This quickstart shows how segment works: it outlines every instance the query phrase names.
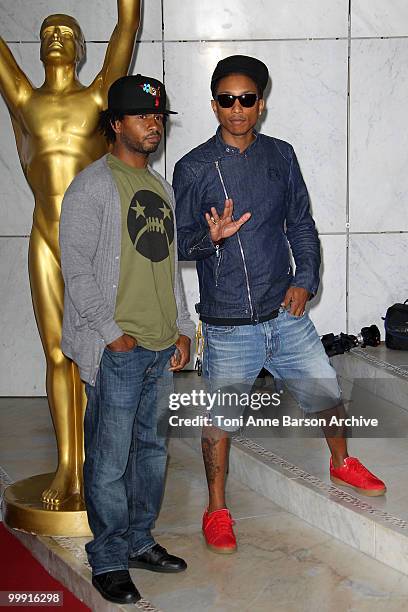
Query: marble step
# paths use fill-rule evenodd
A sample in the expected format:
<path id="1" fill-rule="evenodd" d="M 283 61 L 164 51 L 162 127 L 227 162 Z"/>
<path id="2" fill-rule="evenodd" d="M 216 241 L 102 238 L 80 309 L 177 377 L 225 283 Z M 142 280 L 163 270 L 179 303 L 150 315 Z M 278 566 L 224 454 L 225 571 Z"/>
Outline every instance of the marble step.
<path id="1" fill-rule="evenodd" d="M 147 599 L 137 605 L 138 609 L 153 612 L 158 609 L 168 612 L 239 611 L 246 612 L 297 611 L 301 608 L 303 612 L 315 612 L 319 610 L 368 610 L 376 612 L 405 610 L 408 593 L 408 581 L 402 575 L 351 549 L 318 529 L 313 528 L 232 478 L 228 481 L 231 509 L 236 521 L 235 529 L 238 537 L 238 555 L 215 555 L 205 547 L 201 531 L 201 515 L 206 499 L 206 494 L 201 459 L 185 444 L 172 439 L 166 491 L 155 535 L 163 545 L 186 558 L 189 566 L 188 571 L 182 574 L 174 575 L 131 570 L 135 582 Z M 23 542 L 58 579 L 62 580 L 96 612 L 126 609 L 105 603 L 92 588 L 84 550 L 85 538 L 37 538 L 22 534 Z"/>
<path id="2" fill-rule="evenodd" d="M 265 448 L 262 444 L 248 438 L 235 437 L 232 441 L 230 457 L 229 472 L 236 479 L 313 526 L 394 569 L 408 575 L 408 522 L 372 505 L 369 498 L 365 501 L 338 487 L 327 483 Z M 200 453 L 200 442 L 198 438 L 182 438 L 186 443 Z"/>
<path id="3" fill-rule="evenodd" d="M 125 611 L 132 607 L 151 612 L 158 612 L 156 608 L 146 601 L 142 600 L 133 606 L 113 604 L 104 599 L 94 588 L 91 581 L 91 571 L 85 557 L 83 548 L 75 538 L 33 536 L 27 533 L 11 530 L 12 534 L 17 537 L 46 570 L 52 576 L 67 588 L 91 610 L 99 612 L 114 612 Z"/>
<path id="4" fill-rule="evenodd" d="M 92 576 L 91 571 L 84 548 L 87 538 L 57 537 L 46 537 L 33 535 L 25 532 L 10 529 L 11 533 L 23 544 L 51 576 L 60 582 L 88 607 L 93 611 L 102 612 L 113 612 L 128 611 L 133 608 L 147 612 L 162 612 L 147 600 L 143 599 L 133 605 L 119 605 L 108 602 L 96 591 L 92 584 Z M 5 489 L 12 481 L 5 470 L 0 467 L 0 502 Z M 0 503 L 0 520 L 2 519 Z"/>
<path id="5" fill-rule="evenodd" d="M 366 439 L 356 438 L 360 434 L 353 431 L 353 437 L 349 442 L 353 455 L 360 457 L 367 466 L 385 480 L 388 488 L 386 496 L 375 498 L 361 496 L 350 489 L 334 486 L 328 478 L 327 449 L 323 440 L 285 439 L 270 436 L 264 439 L 252 436 L 252 432 L 245 432 L 232 440 L 230 460 L 230 474 L 251 488 L 300 518 L 358 550 L 408 575 L 408 493 L 408 442 L 408 352 L 388 350 L 383 343 L 378 347 L 357 348 L 348 353 L 331 358 L 339 376 L 346 402 L 351 398 L 362 399 L 369 412 L 374 403 L 377 414 L 383 415 L 384 428 L 378 433 L 362 434 Z M 200 453 L 199 433 L 197 429 L 190 429 L 188 434 L 179 431 L 184 441 Z M 388 437 L 387 423 L 392 434 Z"/>
<path id="6" fill-rule="evenodd" d="M 347 381 L 352 382 L 360 387 L 365 389 L 392 404 L 408 411 L 408 351 L 399 351 L 388 349 L 383 342 L 379 347 L 356 348 L 345 354 L 333 357 L 332 362 L 339 376 Z"/>

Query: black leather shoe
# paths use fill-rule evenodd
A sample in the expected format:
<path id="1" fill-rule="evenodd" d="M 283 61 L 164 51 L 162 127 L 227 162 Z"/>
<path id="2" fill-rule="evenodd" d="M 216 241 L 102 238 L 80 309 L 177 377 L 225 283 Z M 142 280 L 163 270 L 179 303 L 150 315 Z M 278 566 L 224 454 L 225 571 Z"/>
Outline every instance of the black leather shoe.
<path id="1" fill-rule="evenodd" d="M 97 575 L 92 578 L 92 583 L 94 586 L 104 598 L 112 602 L 120 604 L 128 604 L 135 603 L 141 599 L 141 596 L 132 581 L 128 570 L 119 570 L 117 571 L 112 571 Z"/>
<path id="2" fill-rule="evenodd" d="M 156 572 L 169 573 L 174 573 L 184 571 L 187 567 L 186 562 L 180 558 L 169 554 L 166 549 L 157 544 L 155 544 L 151 549 L 140 555 L 129 558 L 129 568 L 138 568 L 145 569 Z"/>

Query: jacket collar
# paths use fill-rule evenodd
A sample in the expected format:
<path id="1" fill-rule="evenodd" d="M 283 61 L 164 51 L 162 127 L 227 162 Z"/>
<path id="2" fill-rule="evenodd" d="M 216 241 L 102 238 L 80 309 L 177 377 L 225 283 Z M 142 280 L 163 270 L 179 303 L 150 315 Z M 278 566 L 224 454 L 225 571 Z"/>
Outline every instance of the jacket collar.
<path id="1" fill-rule="evenodd" d="M 222 138 L 221 131 L 221 126 L 218 126 L 215 137 L 217 149 L 222 156 L 232 156 L 241 154 L 239 148 L 230 145 L 225 143 Z M 249 145 L 245 151 L 245 153 L 251 152 L 257 145 L 259 141 L 259 137 L 258 132 L 254 129 L 253 131 L 255 138 L 253 142 Z"/>

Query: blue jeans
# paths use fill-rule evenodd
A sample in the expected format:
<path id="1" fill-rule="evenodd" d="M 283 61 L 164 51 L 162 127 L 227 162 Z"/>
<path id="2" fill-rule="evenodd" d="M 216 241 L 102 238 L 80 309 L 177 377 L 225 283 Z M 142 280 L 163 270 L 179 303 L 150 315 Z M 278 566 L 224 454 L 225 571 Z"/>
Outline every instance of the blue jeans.
<path id="1" fill-rule="evenodd" d="M 167 453 L 166 440 L 163 426 L 158 432 L 158 422 L 168 406 L 168 397 L 172 389 L 172 373 L 168 371 L 168 362 L 174 351 L 174 345 L 168 349 L 156 352 L 137 346 L 129 352 L 113 352 L 108 349 L 104 351 L 95 386 L 85 385 L 88 400 L 84 423 L 85 449 L 84 480 L 85 496 L 89 525 L 95 538 L 85 546 L 94 575 L 128 568 L 128 557 L 145 552 L 155 544 L 151 532 L 160 507 L 164 486 Z"/>
<path id="2" fill-rule="evenodd" d="M 283 382 L 305 412 L 310 413 L 329 409 L 341 404 L 341 394 L 335 370 L 331 365 L 313 323 L 306 313 L 298 318 L 281 307 L 278 317 L 269 321 L 255 325 L 227 326 L 213 326 L 203 322 L 204 342 L 203 374 L 210 392 L 222 389 L 226 391 L 237 390 L 242 393 L 249 393 L 262 367 L 266 369 L 278 380 Z M 243 414 L 245 407 L 236 403 L 231 405 L 220 405 L 216 403 L 210 414 L 218 418 L 212 422 L 225 431 L 235 431 L 240 427 L 221 424 L 222 417 L 231 418 L 238 418 Z"/>

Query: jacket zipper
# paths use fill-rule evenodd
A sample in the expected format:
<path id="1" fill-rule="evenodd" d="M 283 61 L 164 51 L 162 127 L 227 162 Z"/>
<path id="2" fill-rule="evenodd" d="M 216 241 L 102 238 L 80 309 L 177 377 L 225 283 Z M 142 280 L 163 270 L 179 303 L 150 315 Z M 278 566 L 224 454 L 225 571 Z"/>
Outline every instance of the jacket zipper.
<path id="1" fill-rule="evenodd" d="M 246 281 L 248 298 L 251 316 L 251 321 L 255 322 L 254 318 L 254 314 L 252 301 L 250 289 L 248 272 L 246 264 L 245 256 L 240 237 L 238 231 L 236 234 L 238 241 L 240 251 L 244 269 Z M 226 200 L 230 198 L 229 197 L 221 171 L 218 159 L 215 164 L 223 189 Z"/>
<path id="2" fill-rule="evenodd" d="M 219 277 L 220 267 L 222 256 L 222 252 L 221 252 L 218 244 L 216 245 L 215 246 L 216 252 L 216 256 L 217 262 L 215 276 L 215 284 L 217 288 L 218 286 L 218 281 Z"/>

